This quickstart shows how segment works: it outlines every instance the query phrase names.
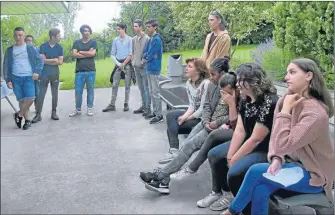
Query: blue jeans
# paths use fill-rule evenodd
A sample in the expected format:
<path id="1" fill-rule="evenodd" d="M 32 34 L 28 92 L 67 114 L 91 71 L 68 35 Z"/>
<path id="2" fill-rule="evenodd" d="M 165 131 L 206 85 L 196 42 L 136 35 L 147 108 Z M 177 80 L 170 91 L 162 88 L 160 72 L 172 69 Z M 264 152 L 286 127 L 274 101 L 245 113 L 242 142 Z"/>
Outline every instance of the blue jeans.
<path id="1" fill-rule="evenodd" d="M 94 88 L 96 72 L 94 71 L 91 71 L 87 72 L 77 72 L 75 78 L 75 98 L 76 108 L 77 110 L 81 110 L 82 102 L 82 96 L 85 84 L 86 84 L 87 92 L 87 106 L 88 108 L 92 108 L 93 107 L 94 97 Z"/>
<path id="2" fill-rule="evenodd" d="M 135 72 L 136 76 L 136 81 L 141 94 L 142 104 L 142 108 L 147 109 L 145 110 L 150 111 L 151 107 L 151 100 L 149 90 L 148 79 L 148 75 L 145 70 L 145 69 L 137 67 L 134 67 Z"/>
<path id="3" fill-rule="evenodd" d="M 269 206 L 269 196 L 279 189 L 283 189 L 303 193 L 320 193 L 324 191 L 323 187 L 316 187 L 309 185 L 310 175 L 308 171 L 303 168 L 304 177 L 297 183 L 286 187 L 278 183 L 264 177 L 263 178 L 263 173 L 266 173 L 270 165 L 269 163 L 260 163 L 254 165 L 249 169 L 247 173 L 240 189 L 238 193 L 233 201 L 229 207 L 229 211 L 232 213 L 240 213 L 246 206 L 250 201 L 252 205 L 252 210 L 251 214 L 259 215 L 263 215 L 268 214 Z M 285 163 L 282 168 L 288 168 L 297 167 L 298 165 L 294 163 Z"/>
<path id="4" fill-rule="evenodd" d="M 243 156 L 240 160 L 236 161 L 232 167 L 228 168 L 227 156 L 230 145 L 230 141 L 225 143 L 224 143 L 215 147 L 209 151 L 208 155 L 208 159 L 211 167 L 212 177 L 212 191 L 219 193 L 223 190 L 227 192 L 231 191 L 234 196 L 236 195 L 243 181 L 245 175 L 249 168 L 253 165 L 258 163 L 267 162 L 267 154 L 264 152 L 253 152 L 247 155 Z"/>
<path id="5" fill-rule="evenodd" d="M 33 76 L 17 76 L 13 75 L 12 78 L 13 91 L 18 101 L 20 102 L 26 99 L 35 99 L 37 91 L 36 93 L 35 91 L 35 83 L 32 77 Z"/>

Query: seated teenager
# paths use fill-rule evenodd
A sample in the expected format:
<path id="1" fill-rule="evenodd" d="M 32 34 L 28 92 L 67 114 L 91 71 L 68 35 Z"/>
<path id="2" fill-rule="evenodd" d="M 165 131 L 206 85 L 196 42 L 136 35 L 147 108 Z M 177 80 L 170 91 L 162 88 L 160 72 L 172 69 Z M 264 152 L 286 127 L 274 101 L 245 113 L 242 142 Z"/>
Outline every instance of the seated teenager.
<path id="1" fill-rule="evenodd" d="M 189 100 L 189 107 L 186 111 L 178 109 L 169 111 L 166 116 L 167 124 L 167 134 L 169 142 L 170 148 L 168 154 L 162 158 L 159 162 L 161 164 L 165 164 L 169 162 L 177 155 L 179 148 L 179 143 L 178 134 L 189 134 L 194 126 L 198 124 L 201 120 L 202 111 L 206 96 L 207 90 L 208 85 L 210 81 L 209 79 L 210 75 L 205 63 L 206 62 L 199 58 L 191 58 L 186 60 L 187 65 L 186 68 L 186 75 L 189 79 L 186 83 L 186 87 Z"/>
<path id="2" fill-rule="evenodd" d="M 246 63 L 241 65 L 236 69 L 237 79 L 237 85 L 242 95 L 239 104 L 239 110 L 237 124 L 231 141 L 220 145 L 210 150 L 208 156 L 212 174 L 212 190 L 210 194 L 203 199 L 198 201 L 197 204 L 200 207 L 210 207 L 211 210 L 224 210 L 232 200 L 231 192 L 235 196 L 243 180 L 245 174 L 251 165 L 258 163 L 265 162 L 267 159 L 268 148 L 273 120 L 273 115 L 278 98 L 275 87 L 267 76 L 264 70 L 258 65 L 254 63 Z"/>
<path id="3" fill-rule="evenodd" d="M 154 170 L 154 172 L 140 172 L 140 178 L 145 183 L 145 187 L 150 190 L 162 193 L 169 193 L 170 174 L 174 173 L 180 169 L 189 159 L 195 151 L 199 150 L 211 131 L 219 127 L 228 121 L 228 108 L 221 108 L 220 102 L 220 92 L 218 83 L 223 73 L 228 72 L 229 68 L 228 62 L 230 58 L 219 58 L 212 62 L 210 70 L 212 77 L 212 82 L 209 83 L 204 107 L 202 115 L 202 121 L 195 126 L 192 130 L 176 157 L 163 168 Z M 220 106 L 220 108 L 216 107 Z"/>
<path id="4" fill-rule="evenodd" d="M 219 107 L 228 108 L 229 118 L 227 123 L 223 124 L 217 129 L 211 132 L 205 141 L 197 155 L 193 161 L 185 168 L 175 173 L 170 176 L 171 180 L 180 180 L 195 173 L 204 162 L 206 161 L 208 152 L 214 147 L 220 144 L 228 141 L 232 139 L 234 129 L 236 125 L 237 119 L 237 106 L 239 97 L 239 93 L 236 88 L 236 75 L 234 72 L 230 72 L 222 76 L 219 84 L 221 88 L 220 92 L 221 94 L 221 102 L 222 106 L 216 106 Z"/>
<path id="5" fill-rule="evenodd" d="M 285 78 L 288 88 L 288 93 L 280 99 L 276 107 L 275 111 L 273 128 L 269 148 L 268 159 L 269 163 L 262 163 L 254 165 L 249 169 L 238 193 L 228 208 L 223 214 L 239 214 L 250 201 L 252 206 L 251 214 L 268 214 L 269 198 L 271 194 L 280 189 L 292 191 L 300 193 L 319 193 L 324 192 L 328 198 L 331 206 L 333 203 L 332 185 L 334 180 L 334 152 L 329 135 L 329 123 L 328 118 L 332 117 L 334 113 L 334 107 L 329 92 L 326 87 L 323 77 L 316 63 L 310 59 L 303 58 L 292 61 L 287 68 L 287 74 Z M 264 173 L 269 173 L 275 175 L 282 169 L 294 168 L 295 167 L 301 168 L 304 177 L 299 181 L 286 187 L 263 176 Z"/>

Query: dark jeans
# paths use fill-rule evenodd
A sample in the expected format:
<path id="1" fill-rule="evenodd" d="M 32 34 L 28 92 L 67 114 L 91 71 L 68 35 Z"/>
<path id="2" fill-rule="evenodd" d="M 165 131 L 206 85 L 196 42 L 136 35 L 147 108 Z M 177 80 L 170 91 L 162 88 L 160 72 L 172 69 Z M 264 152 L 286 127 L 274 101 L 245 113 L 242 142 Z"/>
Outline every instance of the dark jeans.
<path id="1" fill-rule="evenodd" d="M 58 101 L 58 93 L 59 81 L 59 77 L 53 77 L 55 78 L 50 77 L 50 78 L 40 80 L 40 94 L 37 96 L 35 102 L 36 100 L 35 108 L 36 106 L 36 114 L 41 114 L 45 98 L 46 93 L 48 88 L 49 83 L 50 83 L 52 98 L 52 111 L 55 112 L 57 107 Z"/>
<path id="2" fill-rule="evenodd" d="M 232 129 L 226 129 L 220 128 L 211 132 L 202 146 L 196 157 L 188 166 L 192 171 L 196 172 L 202 164 L 206 161 L 208 153 L 211 149 L 218 145 L 226 142 L 231 140 L 232 139 L 233 131 Z"/>
<path id="3" fill-rule="evenodd" d="M 168 112 L 166 116 L 167 126 L 167 134 L 169 142 L 170 148 L 180 149 L 179 148 L 179 140 L 178 135 L 181 134 L 189 134 L 194 126 L 198 124 L 200 121 L 200 119 L 194 119 L 186 121 L 181 125 L 178 124 L 178 117 L 182 116 L 186 111 L 187 110 L 182 110 L 178 109 L 176 110 L 172 110 Z"/>
<path id="4" fill-rule="evenodd" d="M 249 168 L 254 164 L 267 162 L 267 154 L 264 152 L 253 152 L 243 157 L 239 160 L 235 162 L 233 166 L 229 169 L 227 165 L 227 156 L 230 144 L 230 141 L 220 145 L 216 147 L 209 151 L 208 155 L 208 159 L 211 167 L 212 177 L 212 191 L 218 193 L 223 190 L 227 192 L 231 191 L 235 197 L 243 181 L 245 175 Z"/>

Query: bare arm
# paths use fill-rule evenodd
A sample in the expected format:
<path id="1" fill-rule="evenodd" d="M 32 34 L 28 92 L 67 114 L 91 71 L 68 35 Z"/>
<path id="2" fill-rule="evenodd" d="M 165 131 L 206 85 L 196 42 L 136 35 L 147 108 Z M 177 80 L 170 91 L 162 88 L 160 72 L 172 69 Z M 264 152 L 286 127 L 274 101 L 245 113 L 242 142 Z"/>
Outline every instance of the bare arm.
<path id="1" fill-rule="evenodd" d="M 85 57 L 92 57 L 96 55 L 96 49 L 92 48 L 91 47 L 89 51 L 79 51 L 79 54 L 83 55 Z"/>
<path id="2" fill-rule="evenodd" d="M 58 58 L 47 59 L 45 55 L 43 54 L 41 54 L 41 56 L 44 62 L 44 64 L 53 65 L 61 65 L 63 62 L 63 56 L 59 56 Z"/>
<path id="3" fill-rule="evenodd" d="M 244 143 L 233 156 L 233 160 L 237 161 L 238 160 L 244 156 L 252 152 L 256 148 L 258 144 L 262 142 L 267 135 L 268 135 L 270 131 L 266 126 L 261 123 L 256 122 L 255 126 L 252 133 L 251 137 L 247 139 Z"/>
<path id="4" fill-rule="evenodd" d="M 234 132 L 233 135 L 231 143 L 227 156 L 228 159 L 231 159 L 235 154 L 238 150 L 243 142 L 245 138 L 246 134 L 243 124 L 242 120 L 241 115 L 238 115 L 238 118 L 236 127 Z"/>
<path id="5" fill-rule="evenodd" d="M 73 57 L 78 58 L 85 58 L 85 56 L 79 53 L 77 49 L 73 49 L 72 52 Z"/>

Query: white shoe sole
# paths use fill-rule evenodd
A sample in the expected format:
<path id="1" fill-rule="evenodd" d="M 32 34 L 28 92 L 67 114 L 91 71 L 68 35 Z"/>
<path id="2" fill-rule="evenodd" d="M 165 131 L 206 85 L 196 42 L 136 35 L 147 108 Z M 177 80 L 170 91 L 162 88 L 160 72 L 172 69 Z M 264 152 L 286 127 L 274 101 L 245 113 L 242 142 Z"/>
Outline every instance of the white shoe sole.
<path id="1" fill-rule="evenodd" d="M 157 188 L 150 185 L 146 183 L 145 186 L 148 190 L 155 192 L 161 193 L 164 194 L 168 194 L 170 193 L 169 189 L 163 188 Z"/>

